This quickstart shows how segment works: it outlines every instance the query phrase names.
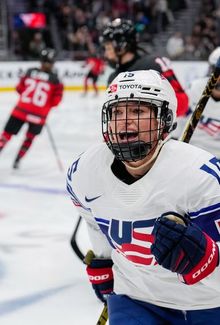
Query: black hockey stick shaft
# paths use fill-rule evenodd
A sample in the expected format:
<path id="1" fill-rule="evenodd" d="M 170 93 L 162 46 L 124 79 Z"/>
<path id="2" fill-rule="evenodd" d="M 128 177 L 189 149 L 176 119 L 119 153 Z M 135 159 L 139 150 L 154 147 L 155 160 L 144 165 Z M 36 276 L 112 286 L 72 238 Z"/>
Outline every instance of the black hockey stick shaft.
<path id="1" fill-rule="evenodd" d="M 48 124 L 45 124 L 45 125 L 48 135 L 53 151 L 58 165 L 60 171 L 64 171 L 64 168 L 60 158 L 58 152 L 51 130 Z"/>
<path id="2" fill-rule="evenodd" d="M 85 256 L 84 255 L 79 248 L 77 242 L 77 233 L 82 220 L 82 218 L 83 217 L 79 216 L 71 239 L 71 246 L 73 249 L 73 250 L 78 257 L 81 261 L 84 261 Z"/>
<path id="3" fill-rule="evenodd" d="M 211 95 L 212 91 L 215 87 L 217 83 L 218 79 L 220 75 L 220 57 L 219 57 L 214 70 L 209 78 L 201 96 L 197 104 L 193 113 L 189 119 L 183 132 L 183 134 L 180 139 L 181 141 L 186 142 L 188 143 L 190 140 L 198 123 L 207 103 Z"/>

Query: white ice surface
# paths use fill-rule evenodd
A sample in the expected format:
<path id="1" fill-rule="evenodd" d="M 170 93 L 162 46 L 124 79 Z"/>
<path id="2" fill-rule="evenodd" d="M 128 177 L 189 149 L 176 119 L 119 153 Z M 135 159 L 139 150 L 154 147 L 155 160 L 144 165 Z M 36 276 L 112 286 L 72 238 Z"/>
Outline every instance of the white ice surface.
<path id="1" fill-rule="evenodd" d="M 94 142 L 101 141 L 101 107 L 104 96 L 102 92 L 97 98 L 91 92 L 84 98 L 81 93 L 71 92 L 66 92 L 61 105 L 50 113 L 48 124 L 52 132 L 60 158 L 65 171 L 60 171 L 46 130 L 38 137 L 22 162 L 19 170 L 12 170 L 12 164 L 23 139 L 26 127 L 22 129 L 18 136 L 14 137 L 0 154 L 0 325 L 94 325 L 97 321 L 103 306 L 96 298 L 88 282 L 84 266 L 71 249 L 69 242 L 78 216 L 66 192 L 65 186 L 66 170 L 76 156 L 85 150 Z M 1 131 L 17 99 L 16 93 L 0 93 L 0 131 Z M 84 253 L 90 246 L 85 225 L 83 224 L 80 229 L 78 242 Z"/>

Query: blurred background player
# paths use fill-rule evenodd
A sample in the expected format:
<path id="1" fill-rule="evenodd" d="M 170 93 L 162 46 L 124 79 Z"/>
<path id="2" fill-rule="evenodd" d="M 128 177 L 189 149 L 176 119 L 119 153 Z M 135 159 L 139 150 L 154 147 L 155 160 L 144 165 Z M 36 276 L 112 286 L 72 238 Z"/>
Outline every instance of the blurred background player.
<path id="1" fill-rule="evenodd" d="M 102 34 L 100 41 L 104 48 L 104 55 L 109 64 L 114 70 L 110 75 L 108 79 L 108 84 L 121 72 L 148 69 L 153 69 L 162 73 L 169 81 L 173 87 L 176 93 L 178 104 L 177 113 L 177 117 L 185 115 L 188 109 L 188 97 L 184 90 L 177 79 L 175 73 L 171 67 L 171 63 L 169 59 L 165 57 L 154 56 L 150 55 L 138 45 L 138 36 L 133 22 L 129 20 L 117 18 L 107 25 Z"/>
<path id="2" fill-rule="evenodd" d="M 46 122 L 47 117 L 51 109 L 59 104 L 62 98 L 63 92 L 63 84 L 60 82 L 56 73 L 52 71 L 55 60 L 55 50 L 48 48 L 45 49 L 40 52 L 40 60 L 41 64 L 40 68 L 37 67 L 28 69 L 24 76 L 22 76 L 16 88 L 16 90 L 20 96 L 16 105 L 12 111 L 8 120 L 0 137 L 0 151 L 2 150 L 13 135 L 17 135 L 23 125 L 27 122 L 28 128 L 24 140 L 19 150 L 13 165 L 13 168 L 18 168 L 20 161 L 29 149 L 31 146 L 36 136 L 40 134 Z"/>
<path id="3" fill-rule="evenodd" d="M 220 160 L 220 76 L 217 83 L 217 84 L 213 90 L 211 95 L 208 101 L 205 109 L 200 119 L 197 127 L 194 133 L 190 142 L 191 143 L 210 152 L 214 155 Z M 193 111 L 204 89 L 208 79 L 208 77 L 204 77 L 193 81 L 189 91 L 190 107 L 192 111 Z M 208 59 L 209 67 L 209 76 L 214 68 L 220 55 L 220 47 L 217 47 L 210 55 Z"/>
<path id="4" fill-rule="evenodd" d="M 105 64 L 103 59 L 95 55 L 87 58 L 83 67 L 85 66 L 89 66 L 89 70 L 84 80 L 84 94 L 82 95 L 86 95 L 88 91 L 88 81 L 90 80 L 92 81 L 92 85 L 96 96 L 97 94 L 98 96 L 98 89 L 97 82 L 100 75 L 104 72 Z"/>
<path id="5" fill-rule="evenodd" d="M 208 151 L 220 159 L 220 76 L 216 86 L 212 91 L 212 93 L 208 101 L 194 133 L 193 134 L 190 143 Z M 189 98 L 189 115 L 185 118 L 179 119 L 179 125 L 174 132 L 175 138 L 179 138 L 185 125 L 187 122 L 188 117 L 195 108 L 198 102 L 207 83 L 208 77 L 202 77 L 204 78 L 195 79 L 191 84 L 191 88 L 187 91 Z M 218 47 L 213 51 L 212 51 L 208 59 L 209 67 L 208 75 L 210 75 L 214 68 L 220 55 L 220 47 Z"/>

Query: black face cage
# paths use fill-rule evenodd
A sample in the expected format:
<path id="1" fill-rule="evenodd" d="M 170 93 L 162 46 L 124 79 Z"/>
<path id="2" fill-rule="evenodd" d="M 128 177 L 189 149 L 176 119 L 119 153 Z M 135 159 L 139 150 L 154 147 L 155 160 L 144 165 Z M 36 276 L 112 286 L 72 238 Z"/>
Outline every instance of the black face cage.
<path id="1" fill-rule="evenodd" d="M 105 141 L 111 151 L 112 151 L 116 158 L 122 161 L 137 161 L 142 159 L 149 155 L 163 137 L 163 133 L 169 133 L 172 129 L 173 116 L 172 112 L 168 107 L 168 101 L 143 100 L 142 98 L 136 98 L 131 101 L 131 98 L 125 98 L 121 98 L 117 100 L 110 100 L 103 105 L 102 112 L 102 133 Z M 137 114 L 135 119 L 137 127 L 137 134 L 135 134 L 135 141 L 129 140 L 131 134 L 128 132 L 128 104 L 132 102 L 137 104 Z M 148 118 L 144 118 L 140 117 L 140 103 L 143 103 L 150 108 L 150 114 Z M 123 119 L 117 116 L 117 109 L 120 102 L 123 102 L 123 111 L 125 108 L 125 113 Z M 124 120 L 125 130 L 123 134 L 118 131 L 118 123 L 123 123 Z M 146 120 L 146 127 L 148 123 L 149 128 L 144 130 L 140 130 L 139 125 L 144 120 Z M 144 134 L 147 136 L 148 140 L 146 143 L 142 139 Z M 156 128 L 152 125 L 155 124 L 155 117 L 157 121 Z M 155 139 L 155 131 L 157 135 Z M 129 120 L 135 120 L 133 118 Z"/>

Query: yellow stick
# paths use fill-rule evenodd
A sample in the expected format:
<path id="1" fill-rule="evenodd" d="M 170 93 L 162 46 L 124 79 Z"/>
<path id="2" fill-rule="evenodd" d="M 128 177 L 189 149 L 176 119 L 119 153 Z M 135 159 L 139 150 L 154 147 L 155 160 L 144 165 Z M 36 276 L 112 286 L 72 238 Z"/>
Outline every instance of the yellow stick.
<path id="1" fill-rule="evenodd" d="M 105 304 L 101 314 L 98 320 L 96 325 L 105 325 L 108 319 L 108 312 L 107 305 Z"/>

